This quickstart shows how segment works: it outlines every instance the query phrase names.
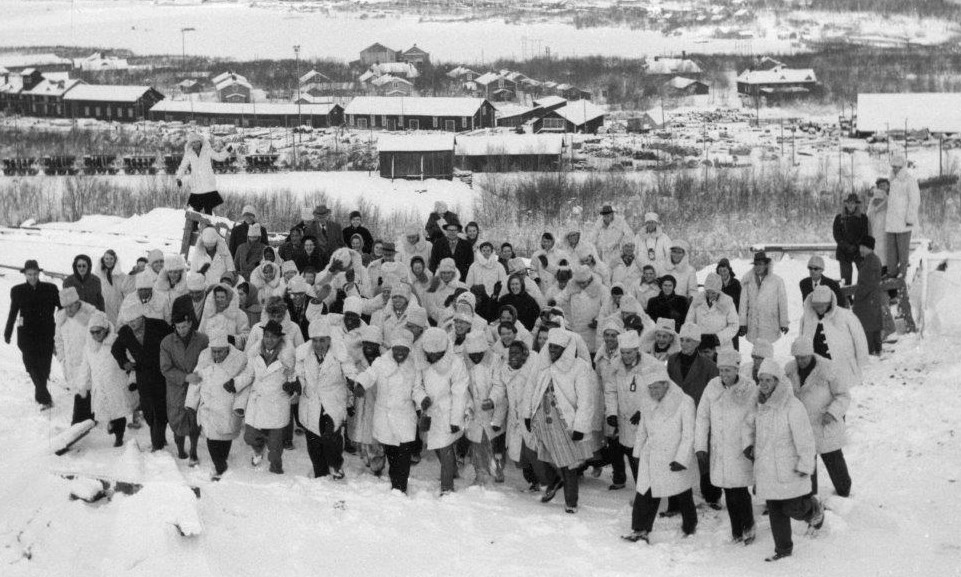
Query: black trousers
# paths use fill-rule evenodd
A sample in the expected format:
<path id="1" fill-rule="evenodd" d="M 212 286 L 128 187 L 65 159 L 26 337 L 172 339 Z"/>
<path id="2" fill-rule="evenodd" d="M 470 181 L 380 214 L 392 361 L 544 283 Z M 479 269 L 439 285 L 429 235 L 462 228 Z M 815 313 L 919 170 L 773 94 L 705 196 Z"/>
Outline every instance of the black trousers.
<path id="1" fill-rule="evenodd" d="M 625 457 L 630 467 L 633 477 L 636 483 L 639 460 L 633 456 L 633 448 L 622 445 L 617 438 L 609 439 L 608 445 L 602 451 L 602 456 L 606 462 L 610 462 L 613 470 L 612 481 L 615 484 L 625 484 L 627 480 L 626 474 Z"/>
<path id="2" fill-rule="evenodd" d="M 882 331 L 878 330 L 879 331 L 865 331 L 866 337 L 868 342 L 869 354 L 874 355 L 879 355 L 882 351 L 882 336 L 881 338 Z"/>
<path id="3" fill-rule="evenodd" d="M 216 474 L 220 475 L 224 473 L 228 467 L 227 462 L 232 444 L 231 440 L 224 441 L 207 439 L 206 441 L 209 454 L 214 465 Z"/>
<path id="4" fill-rule="evenodd" d="M 290 405 L 291 417 L 289 423 L 284 429 L 284 433 L 283 440 L 285 444 L 294 442 L 293 441 L 295 425 L 299 428 L 303 428 L 299 420 L 299 404 L 295 403 L 295 404 Z"/>
<path id="5" fill-rule="evenodd" d="M 457 470 L 457 466 L 455 452 L 455 444 L 453 443 L 445 447 L 435 450 L 435 454 L 440 464 L 440 487 L 442 492 L 454 491 L 454 480 Z"/>
<path id="6" fill-rule="evenodd" d="M 328 437 L 322 437 L 305 428 L 307 451 L 313 466 L 314 477 L 319 478 L 329 475 L 331 469 L 338 470 L 343 466 L 343 455 L 344 441 L 342 433 L 338 430 Z"/>
<path id="7" fill-rule="evenodd" d="M 839 259 L 841 277 L 845 285 L 852 285 L 854 262 L 845 258 Z"/>
<path id="8" fill-rule="evenodd" d="M 701 475 L 699 480 L 701 495 L 707 503 L 718 503 L 722 494 L 722 490 L 711 483 L 709 468 Z M 678 499 L 679 495 L 668 497 L 668 511 L 673 512 L 680 511 Z"/>
<path id="9" fill-rule="evenodd" d="M 85 396 L 77 393 L 74 397 L 74 402 L 72 414 L 71 424 L 77 424 L 94 418 L 91 408 L 92 397 L 89 391 Z"/>
<path id="10" fill-rule="evenodd" d="M 816 511 L 813 499 L 810 495 L 784 500 L 768 500 L 767 505 L 772 534 L 774 539 L 776 553 L 790 555 L 793 551 L 793 543 L 791 529 L 791 519 L 808 522 Z"/>
<path id="11" fill-rule="evenodd" d="M 632 512 L 632 531 L 650 532 L 653 528 L 653 524 L 662 498 L 653 498 L 650 488 L 643 494 L 639 494 L 635 496 Z M 693 492 L 691 488 L 681 493 L 668 498 L 674 499 L 682 516 L 682 529 L 685 534 L 692 534 L 696 529 L 698 520 L 693 498 Z"/>
<path id="12" fill-rule="evenodd" d="M 406 493 L 408 485 L 411 463 L 411 457 L 414 446 L 414 442 L 409 442 L 398 445 L 383 445 L 389 468 L 388 473 L 391 483 L 392 488 Z"/>
<path id="13" fill-rule="evenodd" d="M 143 412 L 144 418 L 150 429 L 151 442 L 153 450 L 162 450 L 166 445 L 166 438 L 167 416 L 165 400 L 163 396 L 158 397 L 150 395 L 141 394 L 140 401 L 140 407 Z"/>
<path id="14" fill-rule="evenodd" d="M 52 399 L 47 386 L 51 369 L 51 365 L 53 354 L 53 349 L 48 350 L 25 350 L 21 349 L 23 364 L 35 387 L 35 400 L 38 404 L 45 405 L 52 403 Z"/>
<path id="15" fill-rule="evenodd" d="M 121 417 L 121 418 L 113 420 L 109 422 L 109 428 L 110 432 L 114 435 L 118 444 L 122 443 L 124 435 L 126 429 L 126 425 L 127 421 L 125 417 Z"/>
<path id="16" fill-rule="evenodd" d="M 569 507 L 577 507 L 579 495 L 579 478 L 578 469 L 565 467 L 557 468 L 550 464 L 542 462 L 545 480 L 547 485 L 557 482 L 559 479 L 563 481 L 563 486 L 565 501 L 565 505 Z"/>
<path id="17" fill-rule="evenodd" d="M 728 513 L 731 524 L 732 536 L 736 539 L 742 537 L 744 533 L 753 528 L 754 522 L 752 501 L 750 492 L 747 487 L 740 487 L 738 488 L 727 488 L 723 489 L 727 506 Z"/>
<path id="18" fill-rule="evenodd" d="M 821 458 L 823 462 L 837 494 L 842 497 L 849 497 L 851 488 L 852 481 L 847 468 L 845 459 L 841 449 L 835 451 L 821 454 Z M 818 491 L 817 470 L 817 460 L 815 460 L 815 470 L 811 476 L 812 484 L 812 495 L 816 495 Z"/>

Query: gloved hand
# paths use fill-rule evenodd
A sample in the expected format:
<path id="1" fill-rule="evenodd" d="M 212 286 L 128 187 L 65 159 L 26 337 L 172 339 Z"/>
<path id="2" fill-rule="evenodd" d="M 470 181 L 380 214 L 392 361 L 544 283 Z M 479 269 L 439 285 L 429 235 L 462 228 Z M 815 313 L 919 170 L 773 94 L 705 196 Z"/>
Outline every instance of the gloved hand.
<path id="1" fill-rule="evenodd" d="M 347 414 L 349 417 L 353 417 L 355 415 L 356 411 L 354 407 L 348 407 L 347 410 Z"/>
<path id="2" fill-rule="evenodd" d="M 789 332 L 789 328 L 787 327 L 781 327 L 780 329 L 781 333 L 785 335 Z"/>
<path id="3" fill-rule="evenodd" d="M 828 426 L 837 421 L 831 413 L 825 412 L 822 416 L 821 422 L 823 426 Z"/>
<path id="4" fill-rule="evenodd" d="M 345 278 L 348 283 L 353 283 L 355 279 L 355 275 L 356 275 L 354 268 L 350 268 L 345 271 Z M 382 281 L 382 276 L 380 280 Z"/>
<path id="5" fill-rule="evenodd" d="M 232 393 L 237 393 L 233 379 L 232 379 L 224 383 L 223 387 L 227 392 Z"/>
<path id="6" fill-rule="evenodd" d="M 300 394 L 302 391 L 302 387 L 299 381 L 289 381 L 282 384 L 282 389 L 289 395 Z"/>
<path id="7" fill-rule="evenodd" d="M 501 281 L 497 281 L 493 286 L 493 296 L 495 296 L 499 295 L 502 289 L 502 283 Z"/>
<path id="8" fill-rule="evenodd" d="M 548 267 L 548 260 L 546 256 L 547 255 L 541 254 L 537 257 L 542 268 L 544 268 Z"/>
<path id="9" fill-rule="evenodd" d="M 422 400 L 421 404 L 421 408 L 423 411 L 427 411 L 432 405 L 432 401 L 430 397 L 426 397 Z"/>
<path id="10" fill-rule="evenodd" d="M 637 411 L 630 419 L 630 423 L 635 426 L 639 424 L 641 416 L 641 415 L 640 411 Z"/>
<path id="11" fill-rule="evenodd" d="M 177 180 L 176 178 L 176 183 L 179 189 L 180 188 L 182 187 L 182 181 L 179 177 Z"/>
<path id="12" fill-rule="evenodd" d="M 524 425 L 528 432 L 532 432 L 532 428 L 531 419 L 527 418 L 525 419 L 524 420 Z"/>
<path id="13" fill-rule="evenodd" d="M 482 410 L 488 411 L 493 409 L 494 407 L 494 402 L 490 399 L 488 398 L 483 401 L 481 406 Z"/>
<path id="14" fill-rule="evenodd" d="M 551 298 L 552 299 L 548 299 L 547 303 L 548 307 L 555 307 L 557 303 L 555 299 Z"/>
<path id="15" fill-rule="evenodd" d="M 136 391 L 138 387 L 137 386 L 136 382 L 133 382 L 128 385 L 128 391 L 132 391 L 130 392 Z"/>
<path id="16" fill-rule="evenodd" d="M 440 276 L 434 276 L 431 280 L 427 290 L 428 293 L 432 293 L 436 292 L 440 285 L 441 281 Z"/>
<path id="17" fill-rule="evenodd" d="M 749 446 L 743 450 L 743 455 L 749 460 L 753 462 L 755 460 L 755 456 L 754 447 L 752 444 L 751 446 Z"/>
<path id="18" fill-rule="evenodd" d="M 185 410 L 189 413 L 195 418 L 196 418 L 197 411 L 194 408 L 190 407 L 185 407 Z"/>
<path id="19" fill-rule="evenodd" d="M 377 285 L 378 287 L 383 285 L 384 278 L 382 276 L 377 278 Z"/>
<path id="20" fill-rule="evenodd" d="M 450 294 L 445 300 L 444 305 L 445 307 L 449 307 L 454 302 L 456 298 L 454 294 Z"/>
<path id="21" fill-rule="evenodd" d="M 596 318 L 589 323 L 588 327 L 591 329 L 596 329 L 598 325 L 598 322 Z"/>
<path id="22" fill-rule="evenodd" d="M 571 435 L 571 439 L 574 441 L 580 441 L 584 439 L 584 433 L 574 430 Z"/>
<path id="23" fill-rule="evenodd" d="M 460 427 L 457 426 L 452 424 L 451 426 L 450 424 L 450 433 L 452 434 L 456 434 L 461 431 Z"/>
<path id="24" fill-rule="evenodd" d="M 9 345 L 11 343 L 11 339 L 12 335 L 10 334 L 6 334 L 5 333 L 4 338 L 5 343 Z"/>
<path id="25" fill-rule="evenodd" d="M 501 427 L 500 426 L 492 425 L 492 430 L 496 433 L 500 431 L 501 429 Z"/>
<path id="26" fill-rule="evenodd" d="M 673 472 L 679 472 L 687 469 L 686 468 L 686 467 L 675 461 L 672 461 L 669 465 L 670 470 Z"/>
<path id="27" fill-rule="evenodd" d="M 201 274 L 206 274 L 206 273 L 209 269 L 211 265 L 211 263 L 206 263 L 197 271 Z"/>
<path id="28" fill-rule="evenodd" d="M 606 420 L 607 424 L 611 427 L 615 429 L 618 428 L 618 417 L 615 415 L 611 415 L 606 418 Z"/>
<path id="29" fill-rule="evenodd" d="M 703 451 L 699 451 L 695 454 L 698 462 L 699 468 L 702 472 L 707 471 L 709 467 L 709 456 L 707 452 Z"/>
<path id="30" fill-rule="evenodd" d="M 745 337 L 748 331 L 748 327 L 745 325 L 743 325 L 739 327 L 738 334 L 739 337 Z"/>
<path id="31" fill-rule="evenodd" d="M 804 472 L 799 470 L 795 470 L 795 473 L 799 476 L 803 478 L 806 478 L 810 475 L 806 472 Z"/>

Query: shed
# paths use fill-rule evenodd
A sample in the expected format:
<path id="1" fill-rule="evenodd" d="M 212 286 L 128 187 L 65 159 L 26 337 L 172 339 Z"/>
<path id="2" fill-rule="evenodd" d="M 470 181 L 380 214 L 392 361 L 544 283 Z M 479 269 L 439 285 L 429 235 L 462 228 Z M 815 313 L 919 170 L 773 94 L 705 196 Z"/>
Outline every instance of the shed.
<path id="1" fill-rule="evenodd" d="M 246 103 L 251 101 L 251 96 L 252 86 L 244 76 L 234 73 L 229 72 L 217 76 L 213 80 L 220 101 L 228 103 Z"/>
<path id="2" fill-rule="evenodd" d="M 396 62 L 398 58 L 398 52 L 379 43 L 375 43 L 360 51 L 360 62 L 366 66 L 383 62 Z"/>
<path id="3" fill-rule="evenodd" d="M 105 85 L 78 84 L 64 94 L 65 115 L 70 118 L 92 118 L 122 122 L 133 122 L 146 117 L 153 106 L 164 99 L 164 95 L 150 86 Z"/>
<path id="4" fill-rule="evenodd" d="M 453 176 L 454 160 L 454 136 L 446 134 L 438 135 L 384 135 L 378 138 L 378 151 L 380 174 L 382 178 L 426 179 L 430 178 L 451 180 Z"/>
<path id="5" fill-rule="evenodd" d="M 889 94 L 858 94 L 857 106 L 856 131 L 862 135 L 883 132 L 911 130 L 926 130 L 936 133 L 961 133 L 961 93 L 891 93 Z"/>
<path id="6" fill-rule="evenodd" d="M 554 171 L 559 168 L 563 151 L 564 137 L 560 135 L 532 135 L 498 134 L 497 135 L 463 136 L 457 137 L 456 148 L 456 157 L 459 168 L 480 172 L 536 171 Z"/>
<path id="7" fill-rule="evenodd" d="M 564 107 L 548 112 L 533 122 L 533 129 L 535 133 L 546 132 L 580 133 L 588 133 L 595 134 L 604 123 L 605 114 L 603 110 L 588 101 L 582 100 L 577 102 L 567 103 Z"/>

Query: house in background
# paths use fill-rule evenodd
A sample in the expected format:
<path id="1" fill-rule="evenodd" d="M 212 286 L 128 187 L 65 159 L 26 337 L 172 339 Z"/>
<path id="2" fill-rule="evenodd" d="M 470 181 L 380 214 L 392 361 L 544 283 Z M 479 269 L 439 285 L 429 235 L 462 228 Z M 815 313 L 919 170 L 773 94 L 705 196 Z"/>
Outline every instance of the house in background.
<path id="1" fill-rule="evenodd" d="M 346 125 L 356 129 L 417 130 L 440 130 L 454 132 L 494 127 L 495 123 L 495 110 L 489 101 L 479 98 L 449 97 L 388 97 L 367 96 L 354 98 L 344 109 Z"/>
<path id="2" fill-rule="evenodd" d="M 343 109 L 340 105 L 331 103 L 314 104 L 278 103 L 273 102 L 255 103 L 235 103 L 175 101 L 164 100 L 154 105 L 149 114 L 149 119 L 153 121 L 172 122 L 189 122 L 194 121 L 203 126 L 231 124 L 243 127 L 289 127 L 303 125 L 319 128 L 323 128 L 342 125 L 343 119 Z"/>
<path id="3" fill-rule="evenodd" d="M 547 112 L 533 122 L 533 131 L 537 133 L 548 132 L 571 133 L 583 133 L 596 134 L 598 129 L 604 124 L 605 113 L 602 109 L 589 102 L 583 100 L 576 102 L 569 102 L 563 107 Z"/>
<path id="4" fill-rule="evenodd" d="M 477 85 L 476 96 L 484 98 L 491 101 L 498 101 L 500 102 L 514 100 L 516 97 L 517 86 L 515 82 L 497 72 L 489 72 L 476 78 L 473 82 Z"/>
<path id="5" fill-rule="evenodd" d="M 177 84 L 178 90 L 183 94 L 197 94 L 203 92 L 203 85 L 199 80 L 193 79 L 186 79 Z"/>
<path id="6" fill-rule="evenodd" d="M 54 72 L 58 71 L 63 72 L 70 71 L 73 67 L 73 61 L 67 58 L 64 58 L 52 53 L 47 53 L 25 54 L 15 53 L 0 55 L 0 67 L 5 68 L 11 72 L 23 72 L 29 69 L 36 70 L 40 72 Z"/>
<path id="7" fill-rule="evenodd" d="M 413 84 L 406 79 L 397 77 L 390 75 L 384 75 L 375 78 L 370 81 L 370 85 L 372 88 L 373 95 L 380 96 L 393 96 L 391 97 L 403 96 L 410 97 L 413 93 Z"/>
<path id="8" fill-rule="evenodd" d="M 682 98 L 691 96 L 704 95 L 709 94 L 709 86 L 701 81 L 678 76 L 662 84 L 662 93 L 665 98 Z"/>
<path id="9" fill-rule="evenodd" d="M 458 136 L 455 151 L 457 166 L 462 169 L 480 172 L 533 171 L 554 171 L 559 169 L 563 151 L 564 137 L 560 135 L 530 135 L 496 134 L 497 135 Z"/>
<path id="10" fill-rule="evenodd" d="M 217 76 L 212 79 L 214 85 L 220 102 L 243 103 L 247 103 L 251 101 L 251 96 L 252 86 L 244 76 L 228 71 Z"/>
<path id="11" fill-rule="evenodd" d="M 101 120 L 124 122 L 134 122 L 142 118 L 147 118 L 149 112 L 154 105 L 164 99 L 164 95 L 150 86 L 100 85 L 78 84 L 64 94 L 65 116 L 72 118 L 95 118 Z"/>
<path id="12" fill-rule="evenodd" d="M 530 107 L 514 103 L 493 103 L 496 110 L 496 121 L 498 127 L 518 127 L 523 126 L 545 112 L 542 108 L 536 106 Z"/>
<path id="13" fill-rule="evenodd" d="M 567 100 L 559 96 L 547 96 L 533 100 L 534 106 L 542 109 L 546 112 L 556 110 L 563 107 L 567 104 Z"/>
<path id="14" fill-rule="evenodd" d="M 420 76 L 420 73 L 414 65 L 406 62 L 386 62 L 375 64 L 370 66 L 368 71 L 375 76 L 390 75 L 407 79 L 412 80 Z"/>
<path id="15" fill-rule="evenodd" d="M 676 76 L 682 76 L 692 78 L 701 78 L 703 71 L 698 63 L 689 59 L 685 56 L 681 58 L 672 58 L 656 56 L 647 60 L 645 72 L 647 76 L 663 77 L 668 78 Z"/>
<path id="16" fill-rule="evenodd" d="M 817 86 L 817 79 L 813 69 L 793 69 L 785 67 L 777 67 L 767 70 L 746 70 L 739 75 L 736 80 L 738 93 L 745 96 L 775 98 L 805 96 L 811 93 Z"/>
<path id="17" fill-rule="evenodd" d="M 74 68 L 90 72 L 110 70 L 124 70 L 129 68 L 128 60 L 106 55 L 106 58 L 102 52 L 95 52 L 86 57 L 74 59 Z"/>
<path id="18" fill-rule="evenodd" d="M 63 117 L 65 114 L 63 96 L 70 90 L 82 82 L 76 79 L 60 80 L 52 80 L 45 78 L 42 81 L 29 90 L 25 90 L 20 93 L 21 106 L 22 114 L 41 117 Z"/>
<path id="19" fill-rule="evenodd" d="M 429 53 L 420 48 L 415 43 L 412 47 L 400 53 L 399 60 L 415 66 L 428 65 L 430 64 L 430 57 Z"/>
<path id="20" fill-rule="evenodd" d="M 360 51 L 360 62 L 364 67 L 376 64 L 390 62 L 396 62 L 398 59 L 398 52 L 379 43 L 375 43 Z"/>
<path id="21" fill-rule="evenodd" d="M 299 85 L 303 91 L 303 87 L 316 83 L 328 82 L 332 81 L 327 76 L 313 69 L 299 77 Z"/>
<path id="22" fill-rule="evenodd" d="M 451 180 L 453 176 L 455 140 L 453 135 L 442 135 L 383 135 L 378 137 L 377 144 L 380 176 L 384 178 L 425 179 L 431 178 Z"/>

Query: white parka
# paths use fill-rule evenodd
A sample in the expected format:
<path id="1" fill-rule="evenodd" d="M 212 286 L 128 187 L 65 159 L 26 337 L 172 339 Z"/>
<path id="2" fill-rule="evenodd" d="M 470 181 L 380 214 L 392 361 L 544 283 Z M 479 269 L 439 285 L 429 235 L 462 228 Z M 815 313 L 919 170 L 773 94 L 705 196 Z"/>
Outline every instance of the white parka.
<path id="1" fill-rule="evenodd" d="M 815 355 L 815 366 L 806 379 L 805 384 L 801 386 L 796 359 L 789 361 L 785 368 L 786 376 L 792 383 L 795 396 L 802 402 L 809 415 L 818 455 L 840 450 L 845 443 L 846 427 L 844 417 L 850 404 L 851 399 L 847 384 L 835 374 L 835 362 Z M 825 413 L 831 414 L 835 419 L 827 427 L 822 423 Z"/>
<path id="2" fill-rule="evenodd" d="M 571 341 L 557 361 L 552 363 L 548 355 L 548 346 L 541 350 L 537 357 L 524 413 L 525 419 L 532 418 L 542 403 L 549 384 L 553 383 L 557 408 L 565 422 L 568 432 L 578 431 L 585 435 L 583 442 L 591 443 L 591 432 L 595 429 L 594 424 L 597 404 L 601 402 L 597 378 L 590 366 L 590 362 L 577 358 L 575 342 Z"/>
<path id="3" fill-rule="evenodd" d="M 832 367 L 838 379 L 843 380 L 848 388 L 855 387 L 863 383 L 863 378 L 861 368 L 870 360 L 866 336 L 862 326 L 856 315 L 851 310 L 837 306 L 836 296 L 832 291 L 830 308 L 820 320 L 813 308 L 810 295 L 805 299 L 800 328 L 801 338 L 813 340 L 819 322 L 823 324 L 823 332 L 832 361 Z"/>
<path id="4" fill-rule="evenodd" d="M 662 274 L 670 274 L 675 278 L 676 282 L 675 293 L 681 296 L 688 297 L 693 297 L 698 292 L 698 283 L 695 269 L 690 263 L 690 244 L 682 240 L 670 244 L 684 248 L 684 254 L 679 263 L 673 264 L 669 257 L 667 261 L 663 266 L 664 269 Z"/>
<path id="5" fill-rule="evenodd" d="M 110 349 L 118 336 L 112 324 L 103 342 L 99 343 L 88 334 L 82 360 L 75 381 L 78 391 L 91 391 L 91 408 L 98 421 L 103 423 L 130 416 L 139 403 L 139 394 L 128 390 L 128 375 L 118 364 Z"/>
<path id="6" fill-rule="evenodd" d="M 336 357 L 333 350 L 329 349 L 322 362 L 318 360 L 313 348 L 313 342 L 308 341 L 296 349 L 296 373 L 303 388 L 299 404 L 299 417 L 301 425 L 315 435 L 321 436 L 320 419 L 323 414 L 328 415 L 333 422 L 334 429 L 338 430 L 345 422 L 347 417 L 347 389 L 341 363 Z"/>
<path id="7" fill-rule="evenodd" d="M 903 168 L 897 176 L 892 175 L 890 179 L 890 190 L 887 201 L 887 209 L 885 217 L 885 232 L 890 233 L 902 233 L 917 230 L 919 225 L 920 192 L 917 180 L 909 170 Z"/>
<path id="8" fill-rule="evenodd" d="M 121 264 L 118 257 L 111 274 L 111 281 L 107 281 L 107 275 L 101 263 L 101 259 L 96 259 L 93 265 L 94 273 L 101 280 L 101 290 L 104 300 L 104 311 L 110 322 L 116 326 L 121 305 L 126 295 L 134 291 L 133 277 L 122 272 Z"/>
<path id="9" fill-rule="evenodd" d="M 214 150 L 207 139 L 203 137 L 201 150 L 199 154 L 194 152 L 189 140 L 185 146 L 184 155 L 176 173 L 177 178 L 184 178 L 189 168 L 190 176 L 187 182 L 192 194 L 201 194 L 218 190 L 212 164 L 214 160 L 221 162 L 229 158 L 229 153 L 225 150 L 218 152 Z"/>
<path id="10" fill-rule="evenodd" d="M 281 341 L 279 353 L 275 361 L 268 366 L 259 352 L 259 344 L 255 355 L 249 356 L 245 369 L 235 380 L 235 387 L 238 392 L 249 396 L 246 403 L 245 416 L 245 423 L 254 428 L 264 430 L 283 428 L 290 422 L 290 405 L 291 395 L 283 390 L 283 384 L 294 379 L 295 367 L 294 349 L 285 342 Z"/>
<path id="11" fill-rule="evenodd" d="M 648 233 L 644 230 L 636 235 L 634 240 L 635 246 L 635 252 L 640 266 L 650 265 L 654 267 L 658 277 L 667 273 L 667 268 L 670 262 L 670 257 L 671 239 L 662 231 L 659 224 L 654 233 Z M 653 258 L 649 257 L 653 254 Z"/>
<path id="12" fill-rule="evenodd" d="M 468 393 L 470 401 L 469 413 L 471 417 L 467 423 L 466 436 L 473 443 L 481 443 L 485 433 L 490 440 L 506 433 L 502 424 L 498 425 L 501 429 L 495 432 L 492 427 L 499 423 L 503 423 L 506 417 L 507 407 L 506 389 L 494 385 L 494 373 L 493 353 L 488 350 L 481 363 L 475 364 L 469 360 L 465 361 L 470 379 Z M 492 409 L 486 410 L 482 408 L 485 399 L 489 399 L 495 404 Z"/>
<path id="13" fill-rule="evenodd" d="M 781 328 L 788 328 L 789 324 L 787 294 L 783 280 L 772 272 L 772 265 L 768 264 L 768 271 L 759 287 L 753 269 L 747 272 L 741 281 L 742 287 L 739 310 L 739 322 L 741 326 L 747 326 L 747 340 L 753 344 L 759 340 L 766 340 L 774 344 L 781 336 Z"/>
<path id="14" fill-rule="evenodd" d="M 233 258 L 230 254 L 226 241 L 218 235 L 215 254 L 211 257 L 208 253 L 202 239 L 198 237 L 191 259 L 190 271 L 199 273 L 204 266 L 209 265 L 204 275 L 206 287 L 219 283 L 224 276 L 235 271 L 235 266 Z"/>
<path id="15" fill-rule="evenodd" d="M 214 363 L 209 347 L 200 353 L 194 373 L 201 378 L 201 382 L 189 385 L 184 405 L 196 411 L 198 423 L 207 439 L 225 441 L 236 439 L 241 431 L 243 420 L 234 409 L 244 409 L 243 399 L 247 396 L 240 393 L 231 393 L 224 388 L 224 384 L 239 377 L 247 366 L 247 358 L 239 349 L 229 346 L 228 356 L 220 363 Z"/>
<path id="16" fill-rule="evenodd" d="M 638 426 L 631 423 L 630 419 L 636 412 L 641 411 L 645 404 L 650 405 L 651 401 L 648 389 L 648 381 L 642 377 L 643 372 L 663 363 L 652 356 L 645 353 L 639 353 L 638 362 L 630 369 L 625 367 L 620 357 L 616 357 L 616 364 L 611 375 L 604 383 L 605 416 L 614 416 L 618 417 L 618 439 L 620 444 L 629 448 L 634 446 Z"/>
<path id="17" fill-rule="evenodd" d="M 757 405 L 758 390 L 753 381 L 739 374 L 738 381 L 729 387 L 725 386 L 720 377 L 715 377 L 707 384 L 697 408 L 695 452 L 709 452 L 711 484 L 721 488 L 736 488 L 752 486 L 754 482 L 754 464 L 743 453 L 744 448 L 743 439 L 745 424 L 754 422 Z"/>
<path id="18" fill-rule="evenodd" d="M 595 274 L 593 278 L 593 282 L 583 290 L 572 280 L 563 291 L 557 294 L 555 299 L 558 306 L 564 310 L 570 310 L 570 316 L 567 316 L 569 329 L 578 334 L 587 345 L 592 355 L 597 349 L 597 332 L 605 288 L 600 278 Z"/>
<path id="19" fill-rule="evenodd" d="M 211 290 L 206 297 L 200 324 L 198 329 L 200 333 L 209 334 L 212 327 L 217 327 L 225 331 L 227 335 L 235 337 L 236 348 L 243 349 L 250 330 L 248 315 L 240 309 L 238 295 L 234 289 L 225 284 L 219 285 L 228 292 L 228 306 L 224 311 L 216 312 L 215 292 Z"/>
<path id="20" fill-rule="evenodd" d="M 385 445 L 396 446 L 414 441 L 416 437 L 417 417 L 415 402 L 418 406 L 423 397 L 423 389 L 415 398 L 415 394 L 420 376 L 412 358 L 408 357 L 401 365 L 396 364 L 389 352 L 376 359 L 367 370 L 357 376 L 356 382 L 366 390 L 377 387 L 376 399 L 374 403 L 373 430 L 373 439 Z"/>
<path id="21" fill-rule="evenodd" d="M 536 355 L 532 355 L 520 369 L 511 369 L 507 362 L 500 363 L 493 372 L 493 387 L 497 396 L 504 396 L 506 400 L 506 411 L 495 411 L 493 424 L 506 430 L 506 442 L 509 458 L 515 462 L 519 462 L 521 458 L 522 446 L 526 443 L 528 447 L 535 447 L 532 433 L 527 430 L 524 424 L 525 415 L 524 411 L 525 403 L 529 396 L 528 390 L 531 385 L 531 374 L 534 366 Z"/>
<path id="22" fill-rule="evenodd" d="M 605 226 L 602 216 L 597 219 L 594 230 L 588 239 L 595 247 L 601 260 L 610 264 L 614 262 L 620 255 L 622 245 L 628 242 L 632 242 L 634 238 L 634 232 L 623 216 L 615 215 L 610 224 Z"/>
<path id="23" fill-rule="evenodd" d="M 469 375 L 463 359 L 454 353 L 452 345 L 449 341 L 444 357 L 435 363 L 429 364 L 421 371 L 419 381 L 414 392 L 414 398 L 419 406 L 424 397 L 431 398 L 431 405 L 425 414 L 432 420 L 426 439 L 426 449 L 432 450 L 445 448 L 455 442 L 463 436 L 466 425 L 466 412 L 471 403 L 469 391 Z M 456 433 L 452 433 L 450 429 L 452 425 L 461 429 Z"/>
<path id="24" fill-rule="evenodd" d="M 810 474 L 814 472 L 816 452 L 815 442 L 807 412 L 801 402 L 793 395 L 789 382 L 780 382 L 768 400 L 762 403 L 759 398 L 752 441 L 750 433 L 743 435 L 742 444 L 746 447 L 754 444 L 755 463 L 754 467 L 757 498 L 764 500 L 785 500 L 809 494 L 811 490 Z M 806 476 L 799 475 L 798 471 L 803 472 Z"/>
<path id="25" fill-rule="evenodd" d="M 506 294 L 508 277 L 504 268 L 500 263 L 496 255 L 492 253 L 490 257 L 486 258 L 478 251 L 475 255 L 474 262 L 469 266 L 465 284 L 469 287 L 479 284 L 484 286 L 487 295 L 493 298 L 494 292 L 494 285 L 499 282 L 501 286 L 500 294 Z"/>
<path id="26" fill-rule="evenodd" d="M 81 301 L 81 307 L 73 317 L 68 317 L 64 309 L 57 310 L 54 316 L 55 322 L 55 352 L 64 374 L 67 389 L 75 394 L 85 394 L 89 392 L 89 386 L 82 388 L 83 382 L 78 371 L 84 358 L 89 334 L 87 327 L 91 317 L 97 310 L 93 305 Z"/>
<path id="27" fill-rule="evenodd" d="M 692 488 L 696 474 L 696 467 L 693 457 L 695 429 L 695 402 L 672 381 L 663 398 L 657 403 L 649 395 L 645 405 L 647 409 L 642 412 L 634 444 L 633 454 L 639 461 L 636 489 L 637 493 L 643 495 L 650 489 L 652 497 L 660 498 L 673 496 Z M 676 462 L 686 468 L 676 472 L 670 469 L 670 462 Z"/>
<path id="28" fill-rule="evenodd" d="M 423 260 L 426 272 L 430 259 L 430 255 L 432 248 L 432 243 L 426 239 L 424 235 L 425 231 L 421 230 L 417 232 L 419 236 L 417 243 L 414 244 L 408 243 L 406 234 L 399 237 L 396 244 L 397 250 L 396 260 L 409 269 L 411 260 L 416 256 L 420 256 Z"/>
<path id="29" fill-rule="evenodd" d="M 721 346 L 730 345 L 737 334 L 739 327 L 739 319 L 738 312 L 733 301 L 730 296 L 721 293 L 713 304 L 709 305 L 705 292 L 700 290 L 694 298 L 687 315 L 685 322 L 696 324 L 701 330 L 702 334 L 712 334 L 716 335 Z"/>

